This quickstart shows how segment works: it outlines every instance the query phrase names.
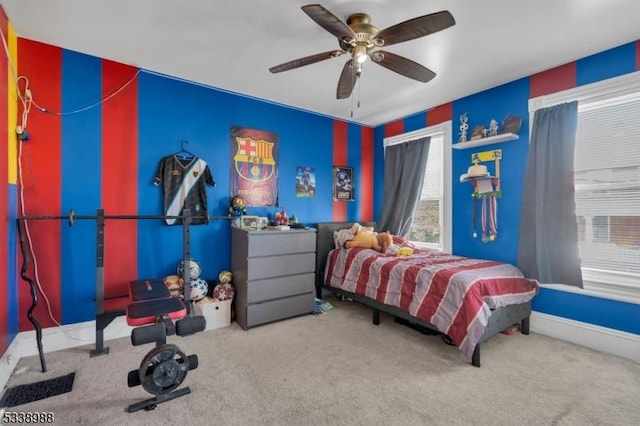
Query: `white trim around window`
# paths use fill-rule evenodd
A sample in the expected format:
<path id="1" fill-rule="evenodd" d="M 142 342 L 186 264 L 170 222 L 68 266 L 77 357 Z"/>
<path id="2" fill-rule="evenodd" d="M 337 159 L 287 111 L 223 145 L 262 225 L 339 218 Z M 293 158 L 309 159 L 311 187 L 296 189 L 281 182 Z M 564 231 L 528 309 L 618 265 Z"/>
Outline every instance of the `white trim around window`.
<path id="1" fill-rule="evenodd" d="M 442 231 L 441 239 L 442 249 L 445 252 L 450 253 L 452 249 L 452 217 L 451 194 L 452 190 L 451 159 L 452 121 L 447 121 L 442 123 L 391 137 L 384 138 L 383 143 L 384 149 L 388 146 L 409 142 L 418 139 L 429 136 L 443 136 L 443 155 L 442 159 L 443 163 L 443 202 L 441 215 Z"/>
<path id="2" fill-rule="evenodd" d="M 628 99 L 640 97 L 640 70 L 616 77 L 586 85 L 530 99 L 528 104 L 530 117 L 530 133 L 533 122 L 533 116 L 536 110 L 566 102 L 579 101 L 578 110 L 583 111 L 606 105 L 610 99 Z M 587 268 L 583 268 L 584 289 L 558 284 L 543 284 L 542 287 L 550 288 L 603 298 L 611 299 L 631 303 L 640 303 L 640 293 L 637 286 L 637 279 L 636 275 L 618 274 Z"/>

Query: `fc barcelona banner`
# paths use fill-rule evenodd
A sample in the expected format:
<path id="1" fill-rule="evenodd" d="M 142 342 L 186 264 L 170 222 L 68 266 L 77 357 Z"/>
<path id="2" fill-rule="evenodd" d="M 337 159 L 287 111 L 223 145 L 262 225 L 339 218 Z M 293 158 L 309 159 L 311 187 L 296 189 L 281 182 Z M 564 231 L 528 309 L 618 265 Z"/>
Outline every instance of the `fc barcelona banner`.
<path id="1" fill-rule="evenodd" d="M 241 195 L 247 206 L 276 206 L 278 197 L 278 143 L 277 134 L 271 132 L 246 128 L 238 126 L 231 126 L 230 131 L 231 178 L 230 183 L 230 196 Z"/>

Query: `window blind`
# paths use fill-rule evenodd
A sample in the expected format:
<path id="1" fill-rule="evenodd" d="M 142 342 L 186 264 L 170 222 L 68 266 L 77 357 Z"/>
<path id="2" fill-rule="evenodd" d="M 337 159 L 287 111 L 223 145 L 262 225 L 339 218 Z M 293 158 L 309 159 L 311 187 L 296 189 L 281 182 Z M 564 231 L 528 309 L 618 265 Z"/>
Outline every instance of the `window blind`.
<path id="1" fill-rule="evenodd" d="M 580 255 L 583 269 L 591 270 L 601 273 L 618 274 L 632 279 L 624 280 L 640 290 L 640 94 L 608 100 L 594 105 L 579 105 L 576 141 L 575 164 L 576 213 L 578 222 Z"/>

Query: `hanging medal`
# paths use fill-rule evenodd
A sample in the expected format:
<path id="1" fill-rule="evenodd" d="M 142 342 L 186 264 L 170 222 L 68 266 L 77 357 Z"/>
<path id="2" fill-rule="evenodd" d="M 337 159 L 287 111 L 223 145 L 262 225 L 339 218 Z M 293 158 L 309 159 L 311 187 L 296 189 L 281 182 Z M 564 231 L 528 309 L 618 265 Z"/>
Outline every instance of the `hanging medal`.
<path id="1" fill-rule="evenodd" d="M 490 241 L 489 240 L 489 236 L 487 234 L 487 196 L 483 194 L 482 197 L 481 223 L 482 232 L 481 241 L 485 243 Z"/>
<path id="2" fill-rule="evenodd" d="M 497 218 L 497 199 L 495 194 L 491 194 L 489 198 L 489 221 L 490 229 L 489 240 L 494 241 L 497 237 L 497 225 L 498 227 Z"/>

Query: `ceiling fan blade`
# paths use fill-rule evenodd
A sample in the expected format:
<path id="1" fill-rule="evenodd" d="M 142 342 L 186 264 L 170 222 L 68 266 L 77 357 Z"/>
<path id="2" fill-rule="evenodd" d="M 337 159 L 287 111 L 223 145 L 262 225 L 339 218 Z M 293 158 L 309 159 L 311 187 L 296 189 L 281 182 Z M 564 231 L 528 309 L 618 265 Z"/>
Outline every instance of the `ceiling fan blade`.
<path id="1" fill-rule="evenodd" d="M 340 40 L 346 41 L 347 43 L 356 38 L 356 36 L 352 29 L 343 21 L 321 5 L 317 4 L 311 4 L 309 5 L 302 6 L 302 10 L 313 20 L 324 29 L 334 35 Z"/>
<path id="2" fill-rule="evenodd" d="M 390 52 L 377 50 L 370 55 L 372 61 L 390 70 L 412 79 L 423 82 L 427 82 L 434 78 L 436 74 L 429 69 L 413 61 Z"/>
<path id="3" fill-rule="evenodd" d="M 276 73 L 293 69 L 315 63 L 342 55 L 345 52 L 341 50 L 334 50 L 292 60 L 270 68 L 269 71 L 273 73 Z"/>
<path id="4" fill-rule="evenodd" d="M 379 32 L 372 37 L 374 39 L 380 39 L 384 40 L 384 46 L 395 44 L 418 38 L 440 31 L 449 27 L 455 25 L 455 19 L 448 10 L 438 12 L 419 17 L 414 18 L 392 26 L 385 29 Z"/>
<path id="5" fill-rule="evenodd" d="M 354 67 L 353 59 L 348 60 L 344 66 L 341 74 L 339 80 L 337 88 L 337 99 L 345 99 L 350 97 L 355 85 L 358 76 Z"/>

